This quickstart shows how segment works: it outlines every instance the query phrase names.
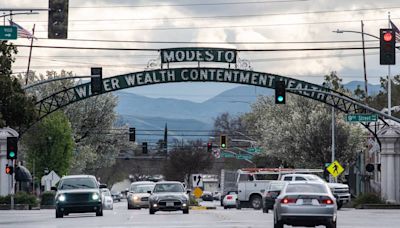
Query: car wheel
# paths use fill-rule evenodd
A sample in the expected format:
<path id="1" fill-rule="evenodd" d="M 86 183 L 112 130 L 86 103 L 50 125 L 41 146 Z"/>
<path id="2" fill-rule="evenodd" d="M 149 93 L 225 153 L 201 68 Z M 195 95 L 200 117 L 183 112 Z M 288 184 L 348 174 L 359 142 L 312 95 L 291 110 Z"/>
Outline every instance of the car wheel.
<path id="1" fill-rule="evenodd" d="M 224 209 L 227 209 L 227 206 L 224 206 Z"/>
<path id="2" fill-rule="evenodd" d="M 149 208 L 149 214 L 152 214 L 150 215 L 155 214 L 155 211 L 151 208 Z"/>
<path id="3" fill-rule="evenodd" d="M 340 210 L 342 208 L 343 204 L 343 202 L 339 201 L 337 201 L 337 209 Z"/>
<path id="4" fill-rule="evenodd" d="M 257 210 L 261 209 L 262 205 L 262 201 L 260 196 L 256 195 L 253 195 L 250 200 L 252 207 Z"/>
<path id="5" fill-rule="evenodd" d="M 326 228 L 336 228 L 337 226 L 337 221 L 335 221 L 331 220 L 326 226 Z"/>
<path id="6" fill-rule="evenodd" d="M 63 218 L 63 214 L 60 210 L 56 209 L 55 211 L 56 215 L 55 214 L 56 218 Z"/>
<path id="7" fill-rule="evenodd" d="M 101 207 L 100 209 L 96 211 L 96 216 L 103 216 L 103 211 Z"/>
<path id="8" fill-rule="evenodd" d="M 133 209 L 133 208 L 129 203 L 128 206 L 128 210 Z"/>
<path id="9" fill-rule="evenodd" d="M 184 209 L 183 212 L 183 214 L 189 214 L 189 209 Z"/>
<path id="10" fill-rule="evenodd" d="M 283 225 L 282 221 L 278 221 L 274 215 L 274 228 L 283 228 L 284 227 L 284 223 Z"/>
<path id="11" fill-rule="evenodd" d="M 237 210 L 241 210 L 241 205 L 239 200 L 237 200 L 236 203 L 236 208 Z"/>

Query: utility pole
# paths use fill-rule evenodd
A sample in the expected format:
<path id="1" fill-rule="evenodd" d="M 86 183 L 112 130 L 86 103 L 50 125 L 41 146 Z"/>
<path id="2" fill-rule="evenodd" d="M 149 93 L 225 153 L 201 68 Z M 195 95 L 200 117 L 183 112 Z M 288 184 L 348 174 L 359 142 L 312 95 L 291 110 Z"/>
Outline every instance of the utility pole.
<path id="1" fill-rule="evenodd" d="M 332 155 L 331 160 L 332 164 L 335 160 L 335 109 L 332 105 L 332 128 L 331 126 L 332 130 L 332 143 L 331 148 L 332 152 L 331 157 Z M 330 176 L 330 183 L 335 182 L 333 176 Z"/>
<path id="2" fill-rule="evenodd" d="M 366 104 L 368 100 L 368 83 L 366 69 L 366 65 L 365 52 L 365 48 L 364 31 L 364 24 L 362 20 L 361 21 L 361 27 L 362 43 L 363 59 L 364 78 L 365 86 L 365 100 Z"/>

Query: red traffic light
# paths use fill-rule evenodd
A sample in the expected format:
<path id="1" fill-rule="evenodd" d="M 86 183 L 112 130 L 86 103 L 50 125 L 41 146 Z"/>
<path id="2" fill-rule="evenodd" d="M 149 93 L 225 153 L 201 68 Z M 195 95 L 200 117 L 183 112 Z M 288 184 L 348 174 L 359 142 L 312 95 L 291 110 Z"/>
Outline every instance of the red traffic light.
<path id="1" fill-rule="evenodd" d="M 207 151 L 210 152 L 212 151 L 212 144 L 213 143 L 209 142 L 207 144 Z"/>
<path id="2" fill-rule="evenodd" d="M 386 34 L 385 32 L 383 39 L 384 37 L 384 41 L 388 42 L 392 40 L 393 38 L 393 36 L 391 32 L 387 32 Z"/>
<path id="3" fill-rule="evenodd" d="M 9 166 L 7 165 L 5 169 L 6 174 L 12 175 L 13 173 L 13 166 Z"/>

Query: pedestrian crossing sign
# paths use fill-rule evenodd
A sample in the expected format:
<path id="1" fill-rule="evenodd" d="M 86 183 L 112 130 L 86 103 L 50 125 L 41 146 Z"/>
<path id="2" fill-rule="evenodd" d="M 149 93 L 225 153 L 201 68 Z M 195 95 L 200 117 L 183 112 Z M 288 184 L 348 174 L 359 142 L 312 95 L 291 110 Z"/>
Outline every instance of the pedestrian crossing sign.
<path id="1" fill-rule="evenodd" d="M 344 169 L 340 164 L 338 161 L 335 161 L 332 163 L 326 168 L 329 173 L 333 176 L 336 177 L 341 174 L 344 170 Z"/>

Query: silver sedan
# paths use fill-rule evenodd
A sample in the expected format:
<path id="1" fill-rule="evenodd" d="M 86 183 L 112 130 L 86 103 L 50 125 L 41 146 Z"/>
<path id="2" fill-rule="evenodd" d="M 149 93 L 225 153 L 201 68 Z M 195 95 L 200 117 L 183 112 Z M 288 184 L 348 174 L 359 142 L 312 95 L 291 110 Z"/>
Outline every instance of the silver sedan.
<path id="1" fill-rule="evenodd" d="M 298 181 L 296 182 L 288 182 L 282 190 L 274 205 L 274 228 L 282 228 L 285 224 L 295 226 L 313 226 L 324 225 L 328 228 L 336 228 L 337 220 L 337 208 L 335 199 L 326 183 L 305 181 Z"/>

